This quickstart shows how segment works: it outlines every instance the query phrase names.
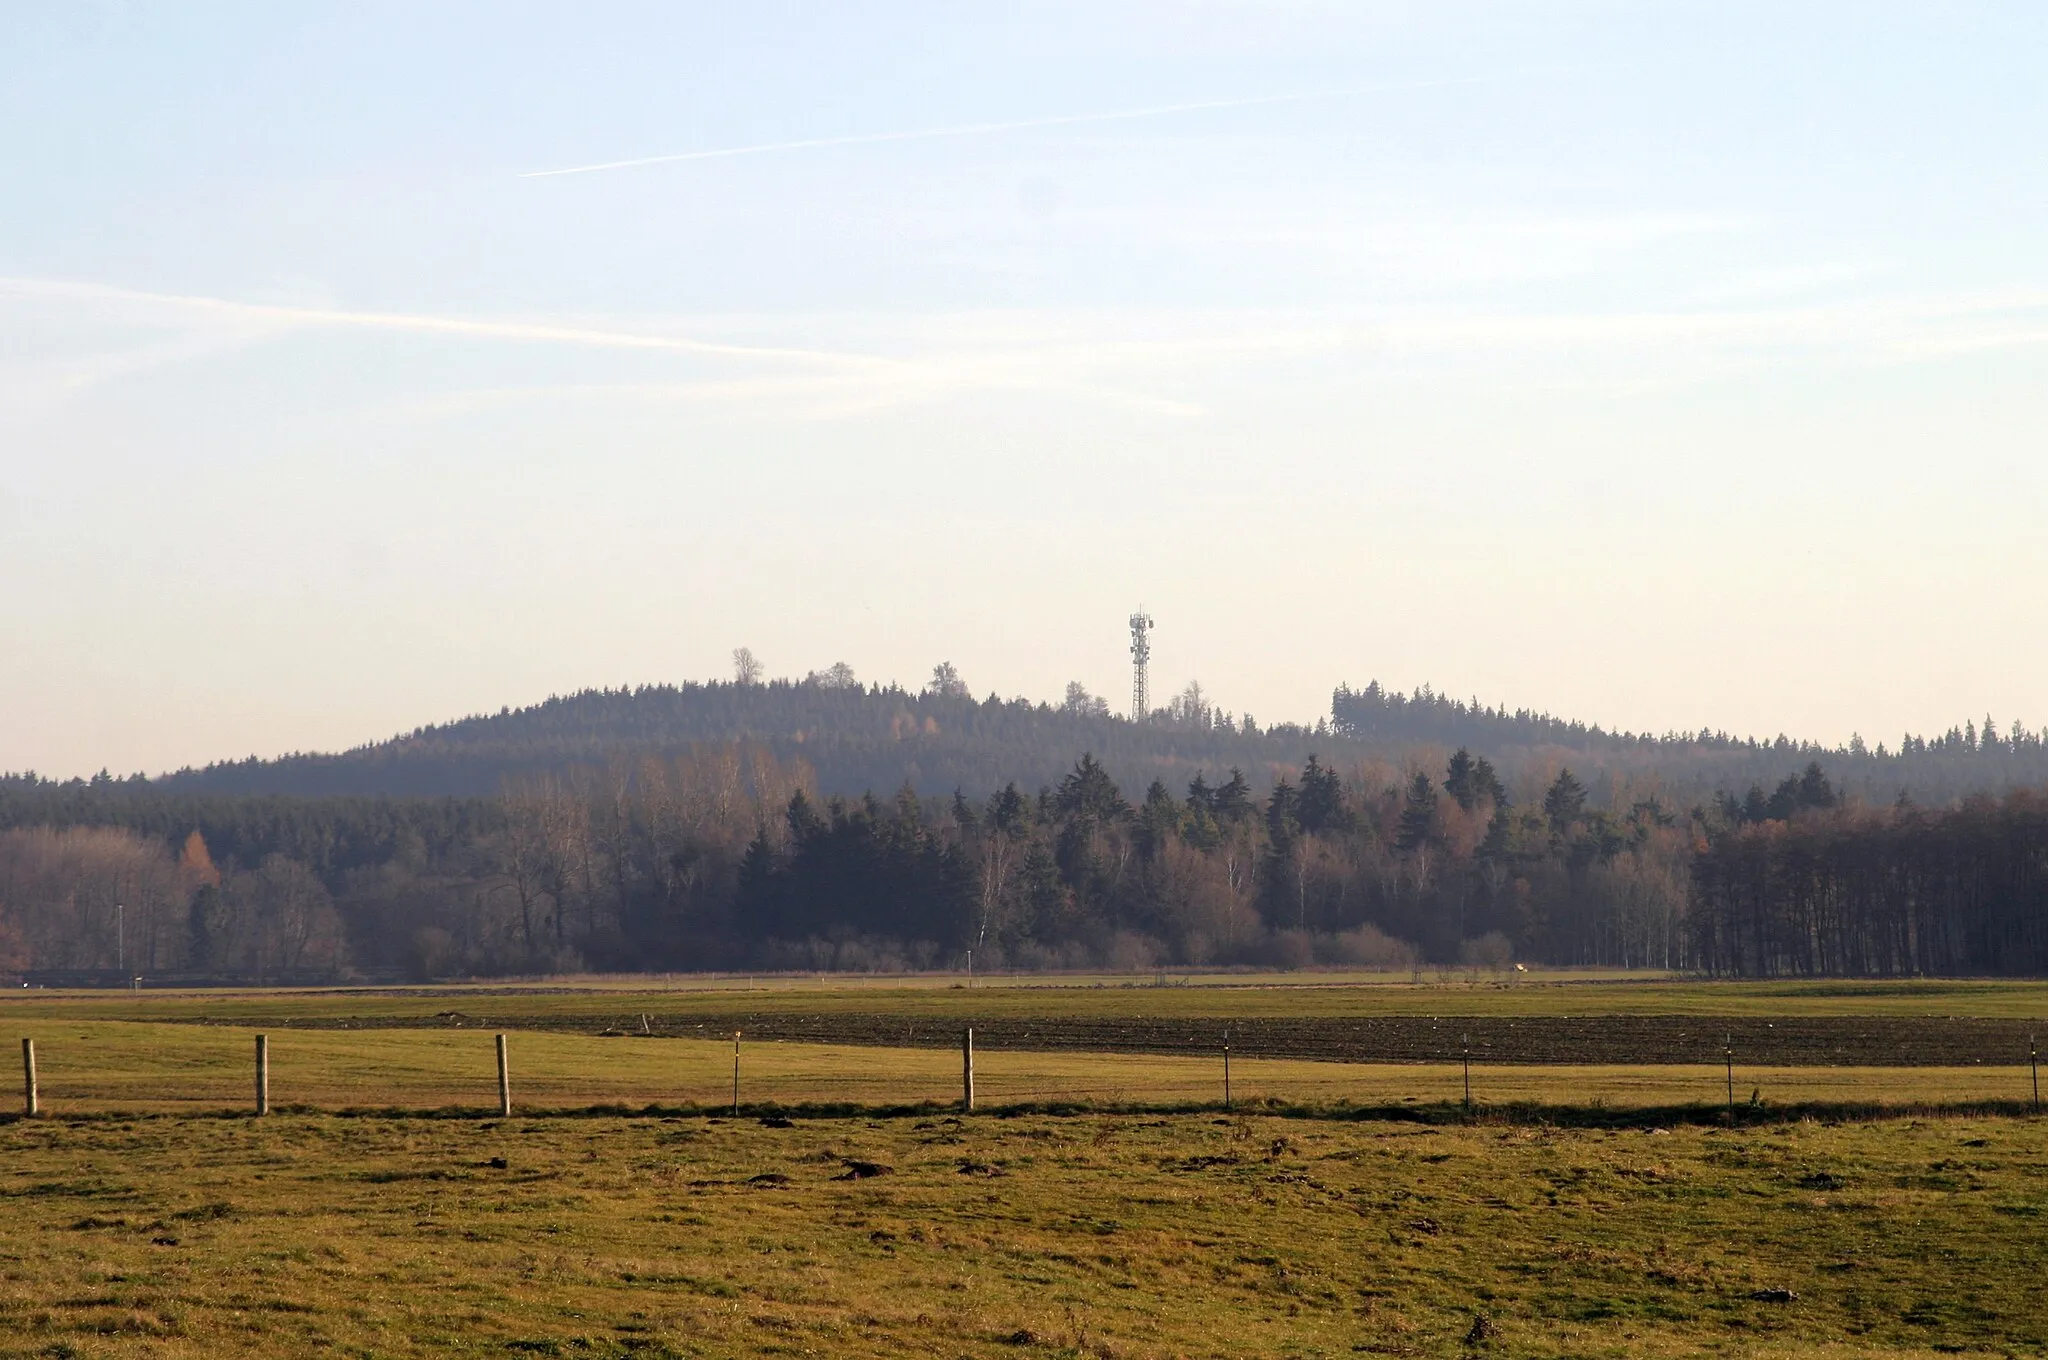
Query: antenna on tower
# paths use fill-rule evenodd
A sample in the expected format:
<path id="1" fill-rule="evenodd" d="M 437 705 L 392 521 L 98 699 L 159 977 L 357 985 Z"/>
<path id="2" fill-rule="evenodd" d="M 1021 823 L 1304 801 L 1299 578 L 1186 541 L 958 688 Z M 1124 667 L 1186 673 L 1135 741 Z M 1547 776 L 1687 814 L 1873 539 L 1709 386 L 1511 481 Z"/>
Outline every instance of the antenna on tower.
<path id="1" fill-rule="evenodd" d="M 1133 661 L 1133 697 L 1131 721 L 1142 722 L 1149 720 L 1150 711 L 1148 691 L 1148 667 L 1150 652 L 1148 633 L 1154 626 L 1154 620 L 1141 608 L 1129 617 L 1132 640 L 1130 650 Z"/>

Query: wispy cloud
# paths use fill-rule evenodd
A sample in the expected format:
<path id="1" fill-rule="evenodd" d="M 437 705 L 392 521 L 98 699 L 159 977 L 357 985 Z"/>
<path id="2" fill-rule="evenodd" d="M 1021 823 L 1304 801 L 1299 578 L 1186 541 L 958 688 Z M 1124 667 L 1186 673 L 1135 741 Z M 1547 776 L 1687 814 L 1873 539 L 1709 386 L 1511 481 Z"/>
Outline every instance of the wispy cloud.
<path id="1" fill-rule="evenodd" d="M 560 168 L 524 172 L 518 177 L 531 179 L 578 175 L 656 165 L 835 147 L 969 137 L 1015 131 L 1142 120 L 1192 113 L 1311 102 L 1375 94 L 1441 88 L 1479 83 L 1483 77 L 1390 83 L 1239 98 L 1188 102 L 1132 109 L 1045 116 L 1026 119 L 972 123 L 921 129 L 787 140 L 639 157 Z"/>
<path id="2" fill-rule="evenodd" d="M 0 294 L 149 305 L 235 320 L 285 326 L 324 326 L 387 330 L 626 349 L 658 350 L 729 359 L 882 367 L 898 362 L 878 356 L 790 347 L 745 345 L 670 334 L 573 326 L 556 323 L 498 320 L 398 312 L 368 311 L 249 302 L 202 296 L 138 291 L 96 284 L 0 277 Z"/>
<path id="3" fill-rule="evenodd" d="M 64 300 L 95 307 L 202 318 L 215 347 L 306 327 L 380 330 L 490 340 L 660 352 L 780 368 L 786 377 L 769 379 L 546 387 L 539 391 L 570 393 L 612 390 L 630 395 L 658 390 L 674 398 L 777 401 L 800 392 L 826 401 L 826 413 L 839 415 L 969 391 L 1053 391 L 1154 413 L 1185 414 L 1194 408 L 1168 397 L 1107 387 L 1091 364 L 1039 350 L 971 354 L 943 346 L 906 354 L 708 340 L 668 332 L 426 314 L 249 302 L 198 295 L 153 292 L 71 281 L 0 278 L 0 297 Z M 30 373 L 31 383 L 0 383 L 0 394 L 12 386 L 68 395 L 100 381 L 206 352 L 205 337 L 144 348 L 113 349 L 66 366 L 57 389 Z M 782 318 L 780 326 L 816 328 L 815 320 Z"/>
<path id="4" fill-rule="evenodd" d="M 613 402 L 722 408 L 763 420 L 828 420 L 985 393 L 1040 394 L 1169 419 L 1197 416 L 1218 403 L 1429 377 L 1496 390 L 1623 392 L 1711 381 L 1763 365 L 1850 362 L 1877 366 L 1939 361 L 1949 356 L 2048 344 L 2048 294 L 2037 290 L 1868 297 L 1821 304 L 1548 312 L 1337 307 L 1305 310 L 1131 309 L 870 314 L 792 314 L 590 325 L 557 319 L 513 320 L 265 303 L 42 280 L 0 279 L 0 296 L 65 301 L 127 326 L 94 353 L 0 368 L 0 399 L 47 401 L 160 364 L 182 362 L 300 328 L 372 329 L 471 340 L 662 352 L 695 361 L 671 374 L 619 373 L 619 381 L 489 385 L 424 397 L 389 409 L 433 417 L 532 401 Z M 768 344 L 706 338 L 684 329 L 767 338 Z"/>

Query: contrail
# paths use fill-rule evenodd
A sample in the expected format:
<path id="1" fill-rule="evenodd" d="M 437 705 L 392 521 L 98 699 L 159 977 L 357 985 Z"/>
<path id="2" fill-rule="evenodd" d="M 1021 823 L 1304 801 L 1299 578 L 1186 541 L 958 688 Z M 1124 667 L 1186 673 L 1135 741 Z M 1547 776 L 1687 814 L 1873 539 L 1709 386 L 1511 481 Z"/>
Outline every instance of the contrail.
<path id="1" fill-rule="evenodd" d="M 1306 102 L 1369 94 L 1436 88 L 1479 83 L 1480 77 L 1396 83 L 1232 99 L 1173 104 L 1134 109 L 1051 116 L 1010 121 L 986 122 L 927 129 L 781 141 L 653 156 L 521 173 L 520 178 L 558 177 L 653 165 L 828 147 L 936 139 L 1072 125 L 1139 120 L 1178 114 Z"/>
<path id="2" fill-rule="evenodd" d="M 204 296 L 141 291 L 103 285 L 0 276 L 0 295 L 60 297 L 154 305 L 280 325 L 308 325 L 435 333 L 613 348 L 661 350 L 735 359 L 853 366 L 871 370 L 909 368 L 907 361 L 857 353 L 708 341 L 677 335 L 410 313 L 376 312 L 249 302 Z"/>

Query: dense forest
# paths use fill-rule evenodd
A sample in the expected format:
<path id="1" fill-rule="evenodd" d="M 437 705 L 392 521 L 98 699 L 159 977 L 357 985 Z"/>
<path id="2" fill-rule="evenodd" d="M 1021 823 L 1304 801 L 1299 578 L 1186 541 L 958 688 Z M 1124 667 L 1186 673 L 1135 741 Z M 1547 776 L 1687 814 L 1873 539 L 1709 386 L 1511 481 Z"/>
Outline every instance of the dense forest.
<path id="1" fill-rule="evenodd" d="M 1506 967 L 1511 961 L 1679 968 L 1746 975 L 2044 972 L 2048 963 L 2048 802 L 2024 789 L 1939 809 L 1845 801 L 1821 766 L 1683 811 L 1653 797 L 1600 799 L 1567 767 L 1524 804 L 1488 759 L 1459 748 L 1439 767 L 1328 766 L 1317 755 L 1260 791 L 1240 770 L 1129 796 L 1091 754 L 1035 792 L 1009 784 L 984 798 L 820 794 L 812 770 L 762 744 L 731 743 L 514 781 L 498 799 L 310 799 L 189 793 L 140 781 L 0 781 L 0 968 L 52 975 L 310 980 L 728 968 L 855 970 L 960 967 L 971 949 L 980 968 L 1348 965 L 1408 970 Z"/>
<path id="2" fill-rule="evenodd" d="M 1886 751 L 1694 734 L 1644 737 L 1434 695 L 1339 687 L 1328 720 L 1269 728 L 1217 709 L 1194 684 L 1142 724 L 1118 718 L 1077 684 L 1059 705 L 972 698 L 948 665 L 922 693 L 860 685 L 844 667 L 806 678 L 589 693 L 434 729 L 350 753 L 209 767 L 159 779 L 0 777 L 0 968 L 44 975 L 312 979 L 733 968 L 886 969 L 960 966 L 971 949 L 983 969 L 1179 965 L 1503 967 L 1510 961 L 1669 967 L 1732 974 L 2046 972 L 2047 760 L 2039 733 L 1986 721 Z"/>
<path id="3" fill-rule="evenodd" d="M 1709 972 L 1746 976 L 1886 975 L 1994 973 L 2038 975 L 2048 971 L 2048 801 L 2038 791 L 2014 790 L 1999 799 L 1978 795 L 1949 810 L 1930 811 L 1905 803 L 1889 808 L 1838 809 L 1826 815 L 1771 816 L 1773 809 L 1724 802 L 1707 843 L 1695 856 L 1690 924 L 1694 966 Z"/>

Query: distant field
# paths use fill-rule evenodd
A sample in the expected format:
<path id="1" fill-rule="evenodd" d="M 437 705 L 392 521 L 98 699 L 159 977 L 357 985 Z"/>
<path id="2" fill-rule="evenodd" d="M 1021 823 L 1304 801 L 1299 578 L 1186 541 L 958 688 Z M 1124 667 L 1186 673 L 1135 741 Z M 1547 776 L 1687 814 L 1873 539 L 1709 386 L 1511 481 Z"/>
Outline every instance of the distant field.
<path id="1" fill-rule="evenodd" d="M 1208 985 L 1029 979 L 973 987 L 850 977 L 694 980 L 673 990 L 584 985 L 167 992 L 22 992 L 0 997 L 0 1024 L 56 1019 L 177 1022 L 302 1030 L 505 1029 L 587 1036 L 610 1030 L 686 1039 L 743 1033 L 757 1040 L 843 1046 L 951 1048 L 969 1025 L 987 1051 L 1207 1055 L 1228 1040 L 1241 1057 L 1367 1063 L 1455 1063 L 1467 1047 L 1482 1064 L 1718 1066 L 1729 1046 L 1744 1067 L 2007 1067 L 2025 1064 L 2038 1035 L 2048 1033 L 2048 983 L 1996 981 L 1797 982 L 1735 983 L 1608 978 L 1436 983 L 1280 975 Z"/>
<path id="2" fill-rule="evenodd" d="M 189 991 L 25 991 L 0 993 L 0 1019 L 15 1005 L 99 1018 L 431 1018 L 444 1009 L 534 1015 L 633 1015 L 650 1010 L 679 1017 L 741 1012 L 805 1014 L 876 1012 L 947 1019 L 958 1017 L 1343 1017 L 1377 1015 L 1512 1016 L 1692 1015 L 1717 1017 L 1938 1016 L 2048 1021 L 2048 980 L 1785 980 L 1754 982 L 1678 980 L 1663 974 L 1541 973 L 1508 980 L 1489 975 L 1411 981 L 1407 975 L 1302 973 L 1099 977 L 1037 976 L 978 978 L 970 990 L 961 977 L 837 975 L 591 979 L 546 982 L 287 990 L 254 988 Z"/>
<path id="3" fill-rule="evenodd" d="M 704 1118 L 421 1120 L 284 1115 L 271 1118 L 17 1121 L 0 1128 L 0 1355 L 17 1357 L 534 1356 L 1120 1357 L 1377 1354 L 1435 1356 L 1829 1356 L 2039 1353 L 2047 1344 L 2048 1156 L 2038 1123 L 2003 1119 L 1607 1132 L 1286 1120 L 1249 1115 L 796 1120 L 789 1128 Z"/>

